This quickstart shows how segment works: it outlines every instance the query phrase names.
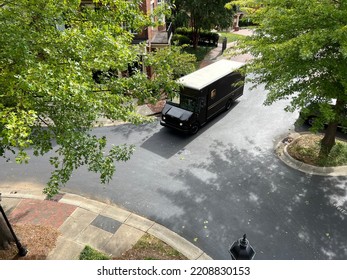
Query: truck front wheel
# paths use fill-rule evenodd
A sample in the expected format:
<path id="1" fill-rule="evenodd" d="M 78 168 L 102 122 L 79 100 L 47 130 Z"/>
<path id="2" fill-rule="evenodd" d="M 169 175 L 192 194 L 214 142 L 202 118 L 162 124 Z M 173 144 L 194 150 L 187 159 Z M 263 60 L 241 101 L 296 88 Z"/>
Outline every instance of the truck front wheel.
<path id="1" fill-rule="evenodd" d="M 201 126 L 197 123 L 194 123 L 191 127 L 190 133 L 193 135 L 197 133 L 199 131 L 200 127 Z"/>

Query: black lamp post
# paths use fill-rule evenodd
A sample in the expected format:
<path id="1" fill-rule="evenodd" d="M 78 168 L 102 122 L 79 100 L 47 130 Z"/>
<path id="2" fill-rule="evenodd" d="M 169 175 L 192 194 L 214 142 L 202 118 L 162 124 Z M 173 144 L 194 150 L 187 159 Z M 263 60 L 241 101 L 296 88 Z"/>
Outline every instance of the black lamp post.
<path id="1" fill-rule="evenodd" d="M 244 234 L 243 237 L 234 242 L 231 247 L 229 251 L 230 254 L 232 259 L 235 260 L 251 260 L 254 258 L 255 254 L 256 253 L 252 247 L 249 243 L 249 242 L 246 238 L 246 234 Z"/>
<path id="2" fill-rule="evenodd" d="M 22 245 L 19 240 L 15 234 L 15 233 L 6 215 L 6 214 L 1 205 L 1 202 L 0 204 L 0 211 L 3 216 L 6 223 L 13 237 L 15 242 L 18 249 L 18 252 L 19 256 L 25 256 L 27 253 L 28 252 L 26 248 L 23 246 Z M 0 194 L 0 203 L 1 201 L 1 192 Z"/>
<path id="3" fill-rule="evenodd" d="M 227 37 L 224 37 L 224 38 L 222 42 L 222 53 L 226 50 L 227 44 Z"/>

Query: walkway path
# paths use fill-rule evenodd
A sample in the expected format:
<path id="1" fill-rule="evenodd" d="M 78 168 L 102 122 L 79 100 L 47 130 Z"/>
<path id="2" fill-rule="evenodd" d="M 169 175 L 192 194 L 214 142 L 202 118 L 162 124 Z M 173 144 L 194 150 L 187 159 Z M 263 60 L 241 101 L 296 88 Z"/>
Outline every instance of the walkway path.
<path id="1" fill-rule="evenodd" d="M 218 60 L 223 59 L 229 59 L 235 61 L 242 62 L 246 62 L 252 58 L 251 55 L 247 54 L 243 54 L 231 57 L 228 56 L 223 54 L 222 49 L 222 43 L 218 43 L 218 47 L 215 48 L 210 51 L 201 62 L 200 64 L 200 68 L 208 65 Z M 248 36 L 252 34 L 252 30 L 246 29 L 241 29 L 238 31 L 231 32 L 234 34 L 242 35 L 244 36 Z M 226 49 L 230 48 L 234 46 L 235 46 L 235 42 L 228 42 L 227 45 Z"/>
<path id="2" fill-rule="evenodd" d="M 196 259 L 207 260 L 211 258 L 194 245 L 170 230 L 154 222 L 116 206 L 103 203 L 76 195 L 66 193 L 58 197 L 54 200 L 46 200 L 44 195 L 39 191 L 32 189 L 27 191 L 26 193 L 14 191 L 17 188 L 14 187 L 5 191 L 1 190 L 3 192 L 1 204 L 5 210 L 12 224 L 26 224 L 48 226 L 58 229 L 61 234 L 58 238 L 56 246 L 48 255 L 48 259 L 55 260 L 71 260 L 78 259 L 81 251 L 87 245 L 105 253 L 111 257 L 119 257 L 128 250 L 146 233 L 156 237 L 180 252 L 189 259 Z"/>

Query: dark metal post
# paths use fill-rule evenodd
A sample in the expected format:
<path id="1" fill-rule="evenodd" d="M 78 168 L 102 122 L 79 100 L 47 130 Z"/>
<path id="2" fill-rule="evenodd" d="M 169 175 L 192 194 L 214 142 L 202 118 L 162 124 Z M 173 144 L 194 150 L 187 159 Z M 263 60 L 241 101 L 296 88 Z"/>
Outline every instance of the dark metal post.
<path id="1" fill-rule="evenodd" d="M 1 202 L 0 204 L 0 211 L 3 216 L 6 223 L 15 241 L 16 245 L 18 249 L 18 252 L 19 256 L 25 256 L 27 253 L 28 252 L 26 248 L 23 246 L 22 245 L 16 235 L 6 215 L 6 214 L 1 205 Z M 1 192 L 0 194 L 0 203 L 1 201 Z"/>
<path id="2" fill-rule="evenodd" d="M 227 39 L 225 36 L 222 42 L 222 54 L 224 52 L 227 46 Z"/>
<path id="3" fill-rule="evenodd" d="M 232 259 L 235 260 L 251 260 L 254 258 L 255 254 L 256 253 L 252 247 L 249 243 L 249 242 L 246 238 L 246 234 L 244 234 L 242 239 L 239 239 L 233 243 L 229 251 L 230 254 Z"/>

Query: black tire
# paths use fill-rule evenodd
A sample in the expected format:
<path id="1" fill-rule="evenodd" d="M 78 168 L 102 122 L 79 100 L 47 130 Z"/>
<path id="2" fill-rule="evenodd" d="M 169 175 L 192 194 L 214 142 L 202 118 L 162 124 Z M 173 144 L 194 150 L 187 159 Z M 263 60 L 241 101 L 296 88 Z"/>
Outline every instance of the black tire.
<path id="1" fill-rule="evenodd" d="M 225 106 L 225 110 L 227 111 L 231 108 L 232 104 L 232 100 L 230 99 L 229 99 L 226 104 Z"/>
<path id="2" fill-rule="evenodd" d="M 191 127 L 190 134 L 192 135 L 196 134 L 199 130 L 200 129 L 200 125 L 198 123 L 194 123 Z"/>

